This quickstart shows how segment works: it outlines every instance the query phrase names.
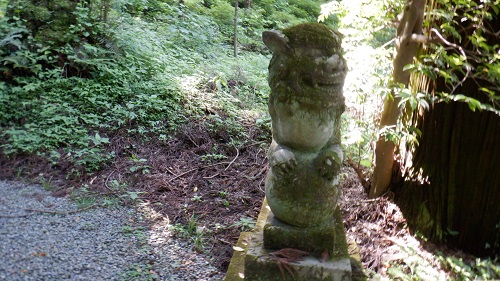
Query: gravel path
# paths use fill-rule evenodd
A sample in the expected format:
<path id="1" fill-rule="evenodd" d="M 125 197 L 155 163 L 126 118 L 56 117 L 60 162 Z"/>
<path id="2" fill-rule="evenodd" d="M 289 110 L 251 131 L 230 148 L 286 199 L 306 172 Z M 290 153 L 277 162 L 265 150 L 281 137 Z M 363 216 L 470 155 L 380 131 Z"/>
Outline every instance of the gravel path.
<path id="1" fill-rule="evenodd" d="M 132 208 L 123 207 L 116 204 L 106 208 L 98 207 L 80 211 L 75 203 L 67 199 L 53 197 L 40 186 L 28 185 L 12 182 L 0 181 L 0 280 L 14 281 L 19 280 L 34 280 L 38 281 L 51 280 L 176 280 L 222 280 L 223 274 L 211 265 L 207 257 L 192 250 L 192 246 L 178 238 L 172 236 L 166 220 L 149 212 L 147 206 Z M 155 218 L 156 224 L 145 223 L 146 219 Z M 39 211 L 44 209 L 53 213 Z"/>

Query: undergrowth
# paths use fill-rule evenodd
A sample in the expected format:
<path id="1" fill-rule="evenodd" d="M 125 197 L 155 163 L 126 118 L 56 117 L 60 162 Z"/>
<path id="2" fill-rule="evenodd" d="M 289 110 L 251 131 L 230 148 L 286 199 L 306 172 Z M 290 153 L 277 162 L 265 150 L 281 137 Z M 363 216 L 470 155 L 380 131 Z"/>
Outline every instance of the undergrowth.
<path id="1" fill-rule="evenodd" d="M 0 70 L 4 74 L 0 80 L 0 127 L 0 146 L 2 155 L 8 159 L 15 159 L 17 155 L 35 154 L 49 160 L 54 166 L 63 161 L 71 162 L 70 176 L 76 177 L 96 171 L 113 160 L 115 154 L 110 149 L 113 136 L 125 129 L 127 134 L 145 139 L 154 138 L 166 141 L 191 116 L 203 117 L 208 107 L 212 112 L 209 117 L 225 116 L 213 123 L 235 130 L 234 137 L 242 137 L 241 128 L 236 122 L 242 122 L 240 110 L 261 110 L 267 99 L 266 67 L 268 58 L 262 54 L 249 52 L 236 59 L 224 47 L 223 33 L 214 19 L 203 13 L 196 13 L 181 5 L 156 2 L 155 10 L 143 10 L 129 3 L 116 3 L 106 23 L 93 16 L 90 8 L 79 4 L 72 12 L 72 23 L 61 42 L 45 41 L 30 28 L 30 20 L 22 12 L 0 17 Z M 246 118 L 256 114 L 248 113 Z"/>
<path id="2" fill-rule="evenodd" d="M 224 145 L 238 152 L 247 139 L 267 142 L 270 135 L 270 118 L 267 112 L 268 87 L 267 82 L 267 68 L 271 55 L 260 39 L 263 30 L 284 28 L 298 23 L 315 21 L 327 6 L 320 7 L 323 1 L 254 0 L 252 9 L 240 9 L 238 31 L 239 57 L 232 56 L 234 1 L 212 0 L 160 1 L 84 1 L 58 14 L 45 7 L 33 8 L 32 0 L 0 1 L 0 161 L 7 162 L 23 156 L 39 156 L 55 169 L 61 170 L 68 178 L 81 179 L 113 164 L 118 157 L 116 149 L 130 138 L 145 143 L 149 141 L 165 145 L 192 120 L 202 123 L 204 132 Z M 395 30 L 379 13 L 387 7 L 387 18 L 393 18 L 403 2 L 352 1 L 348 3 L 332 2 L 334 12 L 321 19 L 329 25 L 340 29 L 346 36 L 344 44 L 351 70 L 362 68 L 364 72 L 351 72 L 347 78 L 345 90 L 348 112 L 343 116 L 344 150 L 347 157 L 365 168 L 371 169 L 372 143 L 380 106 L 377 94 L 382 92 L 390 72 L 391 35 Z M 187 225 L 179 227 L 187 236 L 191 236 L 198 250 L 203 250 L 205 235 L 195 216 L 190 216 Z M 474 267 L 467 267 L 457 260 L 442 260 L 443 265 L 455 271 L 459 268 L 466 270 L 460 277 L 476 271 L 481 276 L 489 276 L 491 267 L 478 259 Z M 139 196 L 137 192 L 125 190 L 118 182 L 110 181 L 108 188 L 122 200 L 135 201 Z M 405 264 L 402 271 L 393 270 L 388 274 L 402 280 L 415 280 L 421 277 L 415 273 L 416 263 Z M 150 168 L 145 158 L 137 158 L 132 153 L 130 173 L 149 174 Z M 220 148 L 214 146 L 200 158 L 207 163 L 229 159 Z M 232 226 L 246 231 L 255 225 L 251 218 L 243 217 Z M 64 14 L 67 22 L 49 26 L 53 16 Z M 91 9 L 92 5 L 103 8 L 105 3 L 111 3 L 111 8 L 104 13 Z M 42 31 L 33 29 L 33 20 L 53 35 L 46 37 Z M 250 136 L 247 127 L 256 126 L 262 135 Z M 223 206 L 228 207 L 227 193 L 219 193 Z M 16 176 L 20 177 L 33 172 L 29 169 L 20 169 Z M 123 147 L 124 153 L 140 149 Z M 31 10 L 19 8 L 28 3 Z M 13 7 L 7 3 L 18 3 L 18 8 Z M 193 197 L 194 203 L 202 198 Z"/>

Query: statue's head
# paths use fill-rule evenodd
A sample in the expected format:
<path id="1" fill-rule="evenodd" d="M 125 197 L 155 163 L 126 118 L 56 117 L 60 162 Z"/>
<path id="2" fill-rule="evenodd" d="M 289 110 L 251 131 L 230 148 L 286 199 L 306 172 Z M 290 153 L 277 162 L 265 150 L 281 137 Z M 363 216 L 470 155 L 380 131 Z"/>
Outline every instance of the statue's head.
<path id="1" fill-rule="evenodd" d="M 291 95 L 306 103 L 322 100 L 328 103 L 342 96 L 342 89 L 347 71 L 347 66 L 342 54 L 341 45 L 342 35 L 322 24 L 316 23 L 305 23 L 281 31 L 277 30 L 267 31 L 262 34 L 264 43 L 273 53 L 273 57 L 269 66 L 269 83 L 273 93 L 279 96 L 286 95 Z M 323 104 L 323 106 L 329 106 L 332 104 Z"/>

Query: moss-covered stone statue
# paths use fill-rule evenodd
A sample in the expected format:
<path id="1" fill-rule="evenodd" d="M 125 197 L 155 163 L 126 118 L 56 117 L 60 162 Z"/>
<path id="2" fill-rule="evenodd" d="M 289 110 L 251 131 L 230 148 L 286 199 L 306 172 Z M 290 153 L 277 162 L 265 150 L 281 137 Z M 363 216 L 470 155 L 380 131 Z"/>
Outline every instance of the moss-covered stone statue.
<path id="1" fill-rule="evenodd" d="M 316 23 L 306 23 L 283 30 L 267 31 L 263 33 L 263 41 L 273 54 L 269 67 L 269 82 L 271 89 L 269 108 L 272 121 L 273 138 L 268 154 L 270 167 L 266 180 L 266 196 L 254 230 L 251 234 L 242 234 L 237 246 L 247 248 L 243 254 L 233 256 L 225 281 L 236 280 L 254 281 L 275 280 L 322 281 L 350 281 L 352 275 L 347 241 L 340 211 L 338 207 L 339 192 L 338 187 L 339 181 L 338 176 L 343 156 L 340 143 L 340 118 L 345 106 L 342 90 L 347 68 L 341 49 L 341 35 L 324 25 Z"/>
<path id="2" fill-rule="evenodd" d="M 266 181 L 266 195 L 268 204 L 277 219 L 289 225 L 300 227 L 318 226 L 325 222 L 330 222 L 337 205 L 339 196 L 338 183 L 338 175 L 343 156 L 340 144 L 340 118 L 345 106 L 342 88 L 347 71 L 347 67 L 341 51 L 341 35 L 324 25 L 316 23 L 307 23 L 280 31 L 267 31 L 263 33 L 263 41 L 273 54 L 269 67 L 269 84 L 271 88 L 269 103 L 269 110 L 272 120 L 273 139 L 268 155 L 270 169 Z"/>

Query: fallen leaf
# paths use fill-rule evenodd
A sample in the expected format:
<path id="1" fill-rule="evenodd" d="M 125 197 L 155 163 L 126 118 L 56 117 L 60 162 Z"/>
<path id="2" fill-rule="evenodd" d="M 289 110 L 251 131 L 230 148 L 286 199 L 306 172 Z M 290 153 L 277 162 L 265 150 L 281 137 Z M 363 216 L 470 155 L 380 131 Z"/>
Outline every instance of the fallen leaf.
<path id="1" fill-rule="evenodd" d="M 300 260 L 303 257 L 309 255 L 309 253 L 307 252 L 296 249 L 290 248 L 283 248 L 283 249 L 273 252 L 270 253 L 270 255 L 279 258 L 286 260 L 288 262 L 292 262 Z"/>

